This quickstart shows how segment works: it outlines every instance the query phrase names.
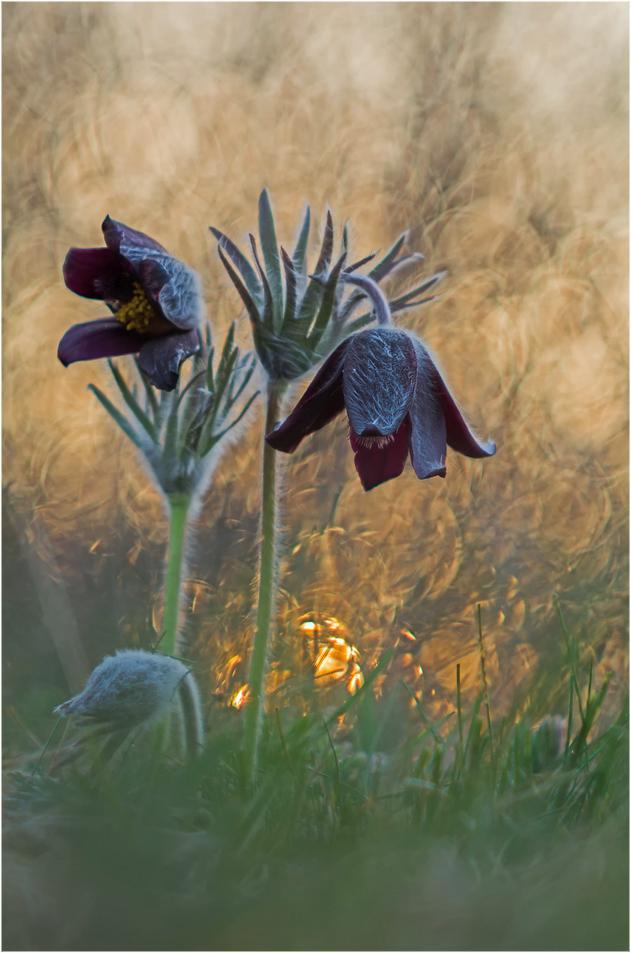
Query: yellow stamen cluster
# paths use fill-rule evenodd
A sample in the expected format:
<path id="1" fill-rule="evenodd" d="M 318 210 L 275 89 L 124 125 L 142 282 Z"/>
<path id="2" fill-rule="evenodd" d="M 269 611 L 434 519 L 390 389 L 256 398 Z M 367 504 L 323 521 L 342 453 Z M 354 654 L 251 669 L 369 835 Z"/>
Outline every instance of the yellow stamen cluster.
<path id="1" fill-rule="evenodd" d="M 139 282 L 133 282 L 133 295 L 130 301 L 122 305 L 116 313 L 116 319 L 125 325 L 127 330 L 142 333 L 148 333 L 150 324 L 155 321 L 156 315 Z"/>

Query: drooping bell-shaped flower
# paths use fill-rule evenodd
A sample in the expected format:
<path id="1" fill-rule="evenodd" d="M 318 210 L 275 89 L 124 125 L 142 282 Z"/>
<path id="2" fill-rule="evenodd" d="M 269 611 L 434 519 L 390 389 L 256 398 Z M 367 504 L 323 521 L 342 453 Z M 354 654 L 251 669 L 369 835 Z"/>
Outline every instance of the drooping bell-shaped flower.
<path id="1" fill-rule="evenodd" d="M 359 332 L 343 341 L 326 360 L 294 409 L 282 424 L 265 438 L 275 450 L 292 454 L 304 437 L 320 429 L 345 409 L 350 423 L 350 442 L 355 455 L 355 465 L 365 491 L 401 475 L 409 452 L 413 468 L 419 479 L 445 475 L 447 446 L 468 457 L 477 458 L 492 456 L 496 451 L 495 443 L 480 441 L 467 424 L 426 345 L 410 332 L 390 326 L 387 303 L 377 288 L 372 288 L 364 275 L 346 279 L 365 287 L 374 297 L 381 326 Z"/>
<path id="2" fill-rule="evenodd" d="M 63 266 L 65 284 L 71 291 L 84 297 L 103 300 L 114 316 L 72 326 L 61 339 L 58 350 L 59 359 L 65 367 L 74 362 L 137 353 L 141 369 L 156 388 L 169 391 L 175 388 L 181 363 L 200 349 L 199 330 L 204 314 L 200 279 L 196 272 L 169 254 L 158 242 L 146 235 L 108 217 L 101 224 L 107 247 L 85 249 L 70 248 Z"/>

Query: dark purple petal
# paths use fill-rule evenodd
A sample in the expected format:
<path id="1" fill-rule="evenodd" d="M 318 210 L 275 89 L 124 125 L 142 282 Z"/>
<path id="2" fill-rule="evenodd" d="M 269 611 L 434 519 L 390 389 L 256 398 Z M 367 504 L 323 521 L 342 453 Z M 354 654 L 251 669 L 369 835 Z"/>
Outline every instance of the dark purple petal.
<path id="1" fill-rule="evenodd" d="M 63 335 L 58 348 L 58 358 L 65 367 L 75 362 L 117 356 L 138 352 L 146 339 L 146 335 L 128 331 L 120 322 L 110 318 L 105 318 L 73 326 Z"/>
<path id="2" fill-rule="evenodd" d="M 435 392 L 445 418 L 447 444 L 457 452 L 471 458 L 482 458 L 492 456 L 496 453 L 496 445 L 493 441 L 484 442 L 479 440 L 469 427 L 457 406 L 435 364 L 428 355 L 431 367 L 430 368 Z"/>
<path id="3" fill-rule="evenodd" d="M 344 365 L 343 378 L 343 389 L 346 408 L 353 431 L 360 435 L 368 433 L 386 435 L 391 434 L 398 430 L 409 409 L 415 390 L 417 375 L 417 358 L 413 340 L 405 333 L 393 328 L 381 327 L 361 332 L 351 337 Z"/>
<path id="4" fill-rule="evenodd" d="M 117 275 L 121 272 L 121 266 L 118 259 L 107 247 L 86 249 L 72 248 L 68 251 L 63 267 L 63 274 L 66 285 L 72 292 L 87 298 L 104 299 L 103 287 L 100 283 L 103 278 L 110 278 Z"/>
<path id="5" fill-rule="evenodd" d="M 340 344 L 325 361 L 292 412 L 280 426 L 266 436 L 266 442 L 276 450 L 287 453 L 293 453 L 304 437 L 322 428 L 344 409 L 343 378 L 344 361 L 351 339 L 347 339 Z"/>
<path id="6" fill-rule="evenodd" d="M 107 247 L 113 252 L 131 261 L 136 261 L 144 257 L 153 257 L 155 253 L 168 254 L 163 246 L 147 235 L 112 219 L 108 215 L 102 224 L 102 229 Z"/>
<path id="7" fill-rule="evenodd" d="M 200 340 L 197 329 L 186 332 L 165 334 L 158 337 L 148 338 L 146 334 L 138 358 L 138 363 L 141 369 L 147 376 L 154 387 L 167 391 L 173 390 L 177 384 L 180 366 L 186 359 L 199 351 L 200 347 Z"/>
<path id="8" fill-rule="evenodd" d="M 107 217 L 102 226 L 108 248 L 120 256 L 129 270 L 140 283 L 145 293 L 159 314 L 175 327 L 188 331 L 197 327 L 202 323 L 204 315 L 201 282 L 197 273 L 171 255 L 157 242 L 148 236 Z"/>
<path id="9" fill-rule="evenodd" d="M 446 427 L 443 411 L 435 391 L 433 375 L 434 365 L 426 349 L 420 341 L 412 339 L 416 351 L 418 368 L 416 388 L 407 420 L 409 446 L 413 468 L 419 479 L 427 479 L 434 476 L 444 477 L 446 473 L 445 461 L 446 457 Z"/>
<path id="10" fill-rule="evenodd" d="M 183 330 L 190 331 L 200 326 L 204 317 L 204 305 L 202 295 L 201 281 L 198 274 L 183 263 L 171 257 L 161 258 L 158 267 L 162 267 L 168 273 L 169 279 L 159 293 L 157 303 L 159 309 L 164 317 L 173 325 Z M 157 281 L 158 270 L 154 268 L 152 281 Z"/>
<path id="11" fill-rule="evenodd" d="M 369 438 L 370 443 L 366 443 L 366 438 L 359 438 L 351 429 L 350 436 L 351 446 L 355 454 L 355 466 L 363 487 L 367 491 L 389 480 L 399 476 L 403 470 L 408 453 L 408 436 L 406 423 L 403 422 L 387 444 L 379 446 L 379 438 Z"/>
<path id="12" fill-rule="evenodd" d="M 157 260 L 145 259 L 138 265 L 138 273 L 141 284 L 145 293 L 150 300 L 157 301 L 160 293 L 170 279 L 169 273 Z"/>

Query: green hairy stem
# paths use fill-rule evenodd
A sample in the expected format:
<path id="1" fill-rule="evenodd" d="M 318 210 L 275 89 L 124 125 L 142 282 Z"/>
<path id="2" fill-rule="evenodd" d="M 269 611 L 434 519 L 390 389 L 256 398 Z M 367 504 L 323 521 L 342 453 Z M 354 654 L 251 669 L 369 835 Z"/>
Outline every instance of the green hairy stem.
<path id="1" fill-rule="evenodd" d="M 276 505 L 277 453 L 264 440 L 263 461 L 262 513 L 262 532 L 258 603 L 256 629 L 250 667 L 249 684 L 250 696 L 245 713 L 244 747 L 246 778 L 248 783 L 252 781 L 256 767 L 258 746 L 263 709 L 264 687 L 271 622 L 276 599 L 277 581 L 276 561 L 277 557 L 277 528 Z M 265 434 L 270 433 L 278 421 L 281 401 L 285 387 L 284 383 L 270 380 L 268 386 Z"/>
<path id="2" fill-rule="evenodd" d="M 159 645 L 159 649 L 163 654 L 170 655 L 177 654 L 179 647 L 179 638 L 180 592 L 187 520 L 191 501 L 190 496 L 169 495 L 168 499 L 171 513 L 170 533 L 165 584 L 165 597 L 161 639 Z"/>

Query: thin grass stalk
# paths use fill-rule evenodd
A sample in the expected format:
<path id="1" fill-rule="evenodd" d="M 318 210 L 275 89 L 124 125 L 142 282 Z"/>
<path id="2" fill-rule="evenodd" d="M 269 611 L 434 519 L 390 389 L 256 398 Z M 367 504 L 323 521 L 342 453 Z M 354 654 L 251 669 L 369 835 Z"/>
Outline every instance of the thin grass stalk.
<path id="1" fill-rule="evenodd" d="M 276 599 L 277 579 L 277 504 L 276 495 L 277 473 L 277 453 L 263 440 L 262 532 L 257 621 L 248 682 L 250 695 L 245 715 L 244 740 L 244 764 L 247 784 L 252 781 L 256 769 L 263 705 L 264 689 L 271 624 Z M 271 432 L 278 421 L 281 401 L 285 387 L 283 383 L 270 380 L 268 384 L 266 417 L 264 435 Z"/>
<path id="2" fill-rule="evenodd" d="M 477 604 L 480 661 L 481 659 L 481 669 L 484 689 L 488 731 L 491 748 L 491 762 L 493 781 L 495 781 L 495 765 L 494 748 L 492 728 L 490 713 L 490 706 L 485 666 L 485 660 L 482 631 L 481 610 L 481 604 Z"/>
<path id="3" fill-rule="evenodd" d="M 456 668 L 457 698 L 458 727 L 459 735 L 459 753 L 460 771 L 461 777 L 464 771 L 464 749 L 463 726 L 461 700 L 461 668 L 460 663 L 457 663 Z"/>
<path id="4" fill-rule="evenodd" d="M 575 654 L 572 649 L 562 613 L 558 597 L 555 592 L 554 597 L 557 612 L 561 625 L 569 657 L 571 670 L 574 682 L 582 726 L 585 724 L 585 719 L 582 702 L 576 670 L 575 658 Z"/>

